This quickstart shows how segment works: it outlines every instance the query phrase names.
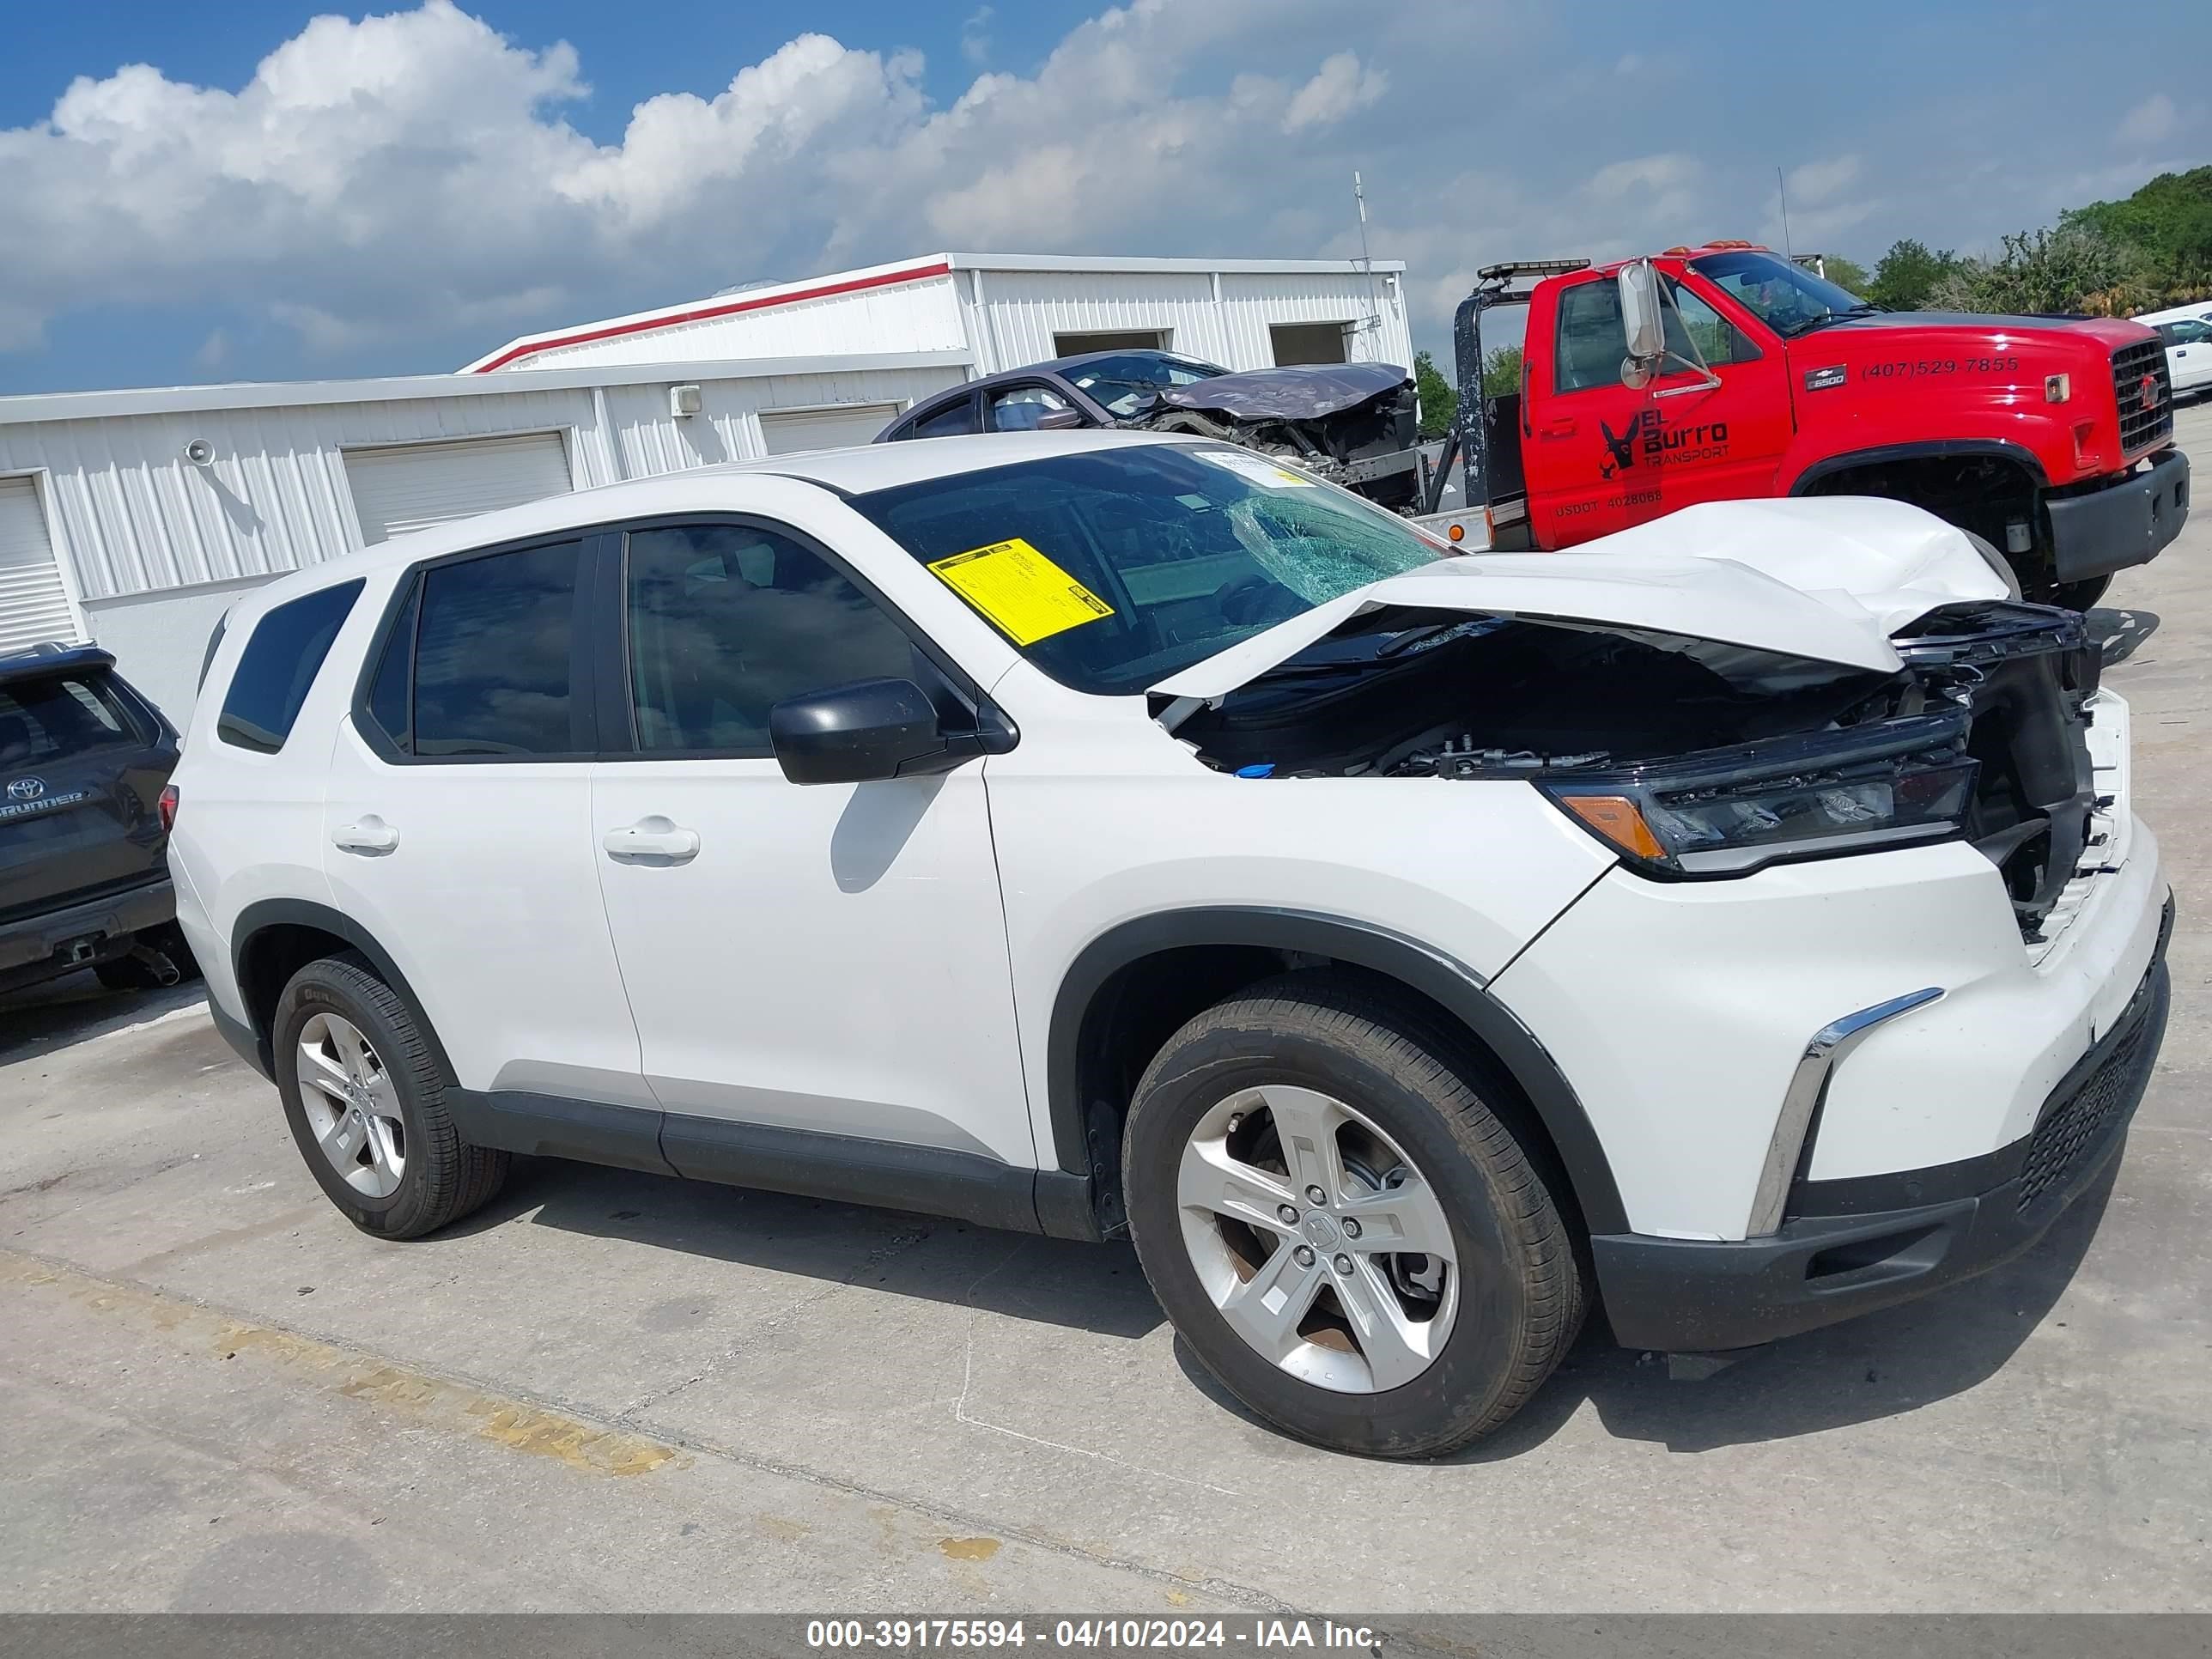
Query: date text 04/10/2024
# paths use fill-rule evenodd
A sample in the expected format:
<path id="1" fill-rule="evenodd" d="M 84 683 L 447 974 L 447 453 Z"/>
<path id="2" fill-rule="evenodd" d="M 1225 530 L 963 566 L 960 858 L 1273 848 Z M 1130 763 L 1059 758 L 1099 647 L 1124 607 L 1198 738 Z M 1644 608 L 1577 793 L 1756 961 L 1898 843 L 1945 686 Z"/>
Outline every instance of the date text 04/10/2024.
<path id="1" fill-rule="evenodd" d="M 900 1619 L 818 1619 L 807 1621 L 805 1644 L 817 1650 L 998 1650 L 1036 1645 L 1059 1650 L 1158 1650 L 1236 1649 L 1261 1655 L 1323 1649 L 1378 1656 L 1381 1640 L 1370 1626 L 1302 1619 L 1257 1618 L 1231 1620 L 1214 1618 L 1068 1617 L 987 1619 L 917 1616 Z"/>

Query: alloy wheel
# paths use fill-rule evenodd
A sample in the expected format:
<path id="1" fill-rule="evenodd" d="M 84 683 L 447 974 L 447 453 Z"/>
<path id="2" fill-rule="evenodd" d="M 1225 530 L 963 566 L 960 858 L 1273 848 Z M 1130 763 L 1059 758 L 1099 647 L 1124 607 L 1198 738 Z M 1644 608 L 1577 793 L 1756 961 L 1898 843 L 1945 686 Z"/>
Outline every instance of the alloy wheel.
<path id="1" fill-rule="evenodd" d="M 1309 1088 L 1273 1085 L 1236 1091 L 1210 1109 L 1194 1128 L 1182 1156 L 1177 1193 L 1183 1240 L 1201 1285 L 1228 1326 L 1249 1346 L 1292 1376 L 1340 1393 L 1373 1393 L 1403 1386 L 1428 1370 L 1450 1335 L 1459 1307 L 1457 1248 L 1437 1194 L 1402 1150 L 1372 1121 L 1346 1103 Z"/>
<path id="2" fill-rule="evenodd" d="M 388 1198 L 398 1189 L 405 1169 L 406 1135 L 395 1087 L 380 1059 L 358 1028 L 337 1013 L 319 1011 L 302 1025 L 299 1039 L 298 1073 L 301 1104 L 311 1132 L 332 1167 L 354 1189 L 371 1198 Z"/>

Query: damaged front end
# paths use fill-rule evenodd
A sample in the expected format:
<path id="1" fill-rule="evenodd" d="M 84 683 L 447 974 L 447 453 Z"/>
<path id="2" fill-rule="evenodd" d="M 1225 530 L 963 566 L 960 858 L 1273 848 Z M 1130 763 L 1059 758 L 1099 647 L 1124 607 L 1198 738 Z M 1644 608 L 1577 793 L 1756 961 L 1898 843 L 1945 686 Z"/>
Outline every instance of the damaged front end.
<path id="1" fill-rule="evenodd" d="M 1124 424 L 1134 428 L 1210 437 L 1293 462 L 1315 476 L 1341 485 L 1395 510 L 1413 510 L 1419 496 L 1418 410 L 1413 381 L 1396 366 L 1364 363 L 1278 368 L 1215 375 L 1188 385 L 1165 387 Z"/>
<path id="2" fill-rule="evenodd" d="M 1777 862 L 1966 838 L 2000 871 L 2026 939 L 2035 942 L 2069 882 L 2098 861 L 2097 793 L 2088 740 L 2100 659 L 2074 612 L 1994 599 L 1936 606 L 1893 636 L 1896 669 L 1845 664 L 1616 623 L 1392 607 L 1370 610 L 1220 697 L 1158 702 L 1163 720 L 1210 766 L 1246 775 L 1527 781 L 1639 872 L 1667 880 L 1737 877 Z"/>

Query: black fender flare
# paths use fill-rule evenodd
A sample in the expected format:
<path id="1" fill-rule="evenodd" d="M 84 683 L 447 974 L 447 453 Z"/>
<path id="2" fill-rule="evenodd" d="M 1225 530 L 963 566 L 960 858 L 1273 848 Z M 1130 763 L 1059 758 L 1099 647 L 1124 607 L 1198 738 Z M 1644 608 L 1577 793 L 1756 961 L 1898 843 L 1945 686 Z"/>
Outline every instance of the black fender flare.
<path id="1" fill-rule="evenodd" d="M 268 898 L 248 904 L 240 912 L 231 927 L 233 977 L 244 998 L 246 994 L 246 961 L 254 938 L 275 926 L 303 926 L 335 936 L 366 957 L 381 979 L 404 999 L 416 1013 L 416 1021 L 442 1075 L 450 1082 L 457 1080 L 451 1062 L 421 1001 L 384 946 L 357 921 L 329 906 L 296 898 Z M 249 1005 L 250 1035 L 258 1054 L 264 1075 L 273 1077 L 273 1035 Z"/>
<path id="2" fill-rule="evenodd" d="M 2038 492 L 2049 488 L 2048 476 L 2038 457 L 2023 445 L 2006 440 L 1965 439 L 1917 441 L 1871 447 L 1824 458 L 1813 463 L 1798 474 L 1785 493 L 1791 496 L 1801 496 L 1825 478 L 1853 468 L 1898 461 L 1964 456 L 2006 459 L 2023 468 Z"/>
<path id="3" fill-rule="evenodd" d="M 1446 1010 L 1495 1058 L 1521 1090 L 1555 1146 L 1586 1224 L 1592 1234 L 1628 1231 L 1625 1209 L 1598 1135 L 1572 1086 L 1534 1035 L 1488 990 L 1481 977 L 1448 956 L 1417 940 L 1371 924 L 1324 915 L 1270 908 L 1223 907 L 1181 909 L 1146 915 L 1116 925 L 1085 945 L 1061 978 L 1048 1029 L 1047 1093 L 1054 1154 L 1060 1170 L 1078 1177 L 1091 1175 L 1080 1074 L 1082 1035 L 1094 1001 L 1113 975 L 1133 963 L 1161 951 L 1194 946 L 1255 947 L 1322 957 L 1352 964 L 1407 986 Z"/>

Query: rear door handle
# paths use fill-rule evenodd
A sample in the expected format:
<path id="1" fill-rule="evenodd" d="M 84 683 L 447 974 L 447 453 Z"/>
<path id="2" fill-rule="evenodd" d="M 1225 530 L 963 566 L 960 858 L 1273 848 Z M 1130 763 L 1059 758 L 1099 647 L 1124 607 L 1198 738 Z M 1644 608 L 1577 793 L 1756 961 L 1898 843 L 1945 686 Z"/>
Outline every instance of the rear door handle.
<path id="1" fill-rule="evenodd" d="M 1577 422 L 1572 416 L 1549 420 L 1542 425 L 1541 433 L 1544 437 L 1561 437 L 1573 435 L 1577 429 Z"/>
<path id="2" fill-rule="evenodd" d="M 640 820 L 636 824 L 608 831 L 603 840 L 604 849 L 617 860 L 647 862 L 654 865 L 686 863 L 696 855 L 701 843 L 696 832 L 676 825 L 665 816 L 654 815 Z"/>
<path id="3" fill-rule="evenodd" d="M 395 850 L 399 842 L 398 831 L 374 813 L 335 830 L 332 835 L 333 844 L 340 849 L 366 855 L 381 855 Z"/>

